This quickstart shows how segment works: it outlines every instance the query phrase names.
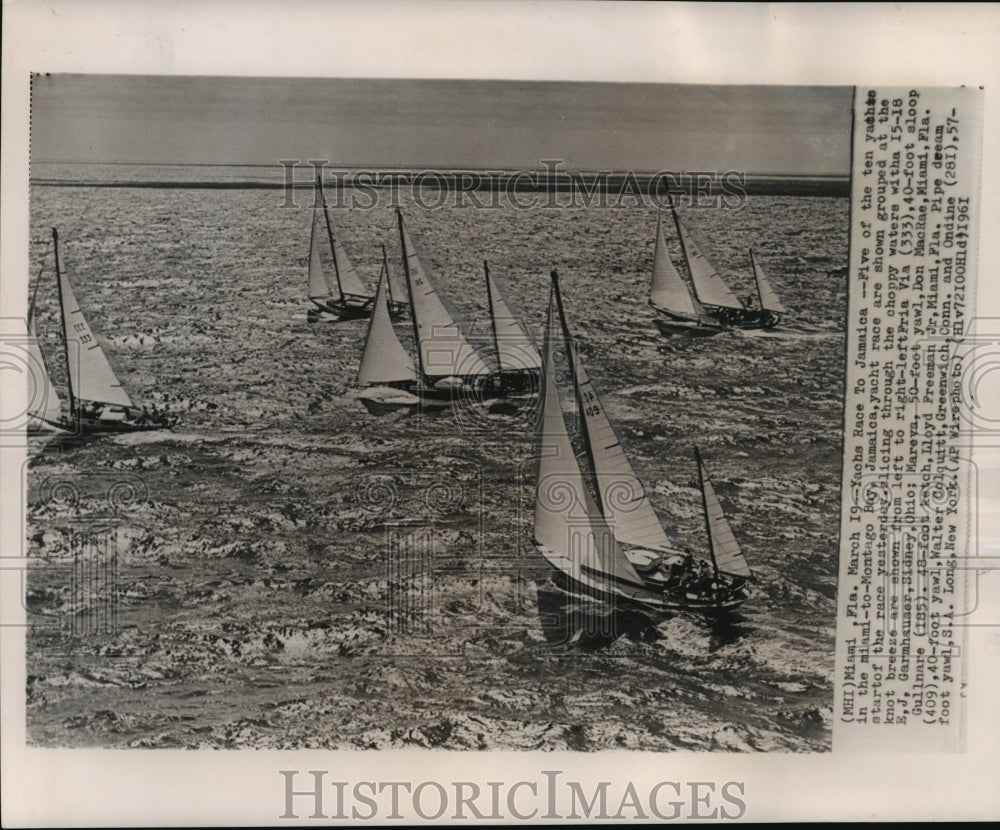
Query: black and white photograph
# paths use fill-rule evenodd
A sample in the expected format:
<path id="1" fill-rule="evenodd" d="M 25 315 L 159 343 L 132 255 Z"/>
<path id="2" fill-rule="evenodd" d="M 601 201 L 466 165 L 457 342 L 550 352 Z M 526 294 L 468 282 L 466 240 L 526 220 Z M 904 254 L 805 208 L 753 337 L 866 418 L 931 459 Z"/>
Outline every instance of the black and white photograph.
<path id="1" fill-rule="evenodd" d="M 991 330 L 975 280 L 977 226 L 995 189 L 967 178 L 985 123 L 980 95 L 874 76 L 739 77 L 648 72 L 625 77 L 533 72 L 422 71 L 397 57 L 380 72 L 314 60 L 289 71 L 259 55 L 237 69 L 183 57 L 182 47 L 141 16 L 133 38 L 167 63 L 52 61 L 37 53 L 18 78 L 30 128 L 17 233 L 23 274 L 4 266 L 4 383 L 21 383 L 24 405 L 4 404 L 4 447 L 22 502 L 5 511 L 3 596 L 18 603 L 15 687 L 5 646 L 6 698 L 18 693 L 17 733 L 29 757 L 91 759 L 153 771 L 211 758 L 212 770 L 256 763 L 252 814 L 209 812 L 207 821 L 540 820 L 771 819 L 802 815 L 798 795 L 786 807 L 758 801 L 747 768 L 776 760 L 771 792 L 798 763 L 850 770 L 848 733 L 905 750 L 904 727 L 947 730 L 949 751 L 967 752 L 966 689 L 988 681 L 966 655 L 991 629 L 990 560 L 974 558 L 992 519 L 963 520 L 989 501 L 989 454 L 972 457 L 971 412 L 985 422 Z M 219 22 L 232 4 L 208 4 L 203 40 L 238 53 L 240 25 Z M 323 42 L 303 16 L 274 36 L 293 50 Z M 571 28 L 608 3 L 538 4 Z M 344 36 L 336 9 L 323 8 L 331 51 Z M 374 27 L 353 33 L 375 51 L 394 48 Z M 620 3 L 627 14 L 667 22 L 670 11 Z M 364 20 L 358 5 L 345 3 L 343 22 Z M 490 4 L 454 4 L 488 20 Z M 19 808 L 25 827 L 50 814 Z M 856 817 L 863 803 L 821 817 Z"/>
<path id="2" fill-rule="evenodd" d="M 814 751 L 828 746 L 839 507 L 851 91 L 843 89 L 480 82 L 235 79 L 49 75 L 32 78 L 32 321 L 50 382 L 27 464 L 28 612 L 53 624 L 29 631 L 28 737 L 44 746 L 752 750 Z"/>

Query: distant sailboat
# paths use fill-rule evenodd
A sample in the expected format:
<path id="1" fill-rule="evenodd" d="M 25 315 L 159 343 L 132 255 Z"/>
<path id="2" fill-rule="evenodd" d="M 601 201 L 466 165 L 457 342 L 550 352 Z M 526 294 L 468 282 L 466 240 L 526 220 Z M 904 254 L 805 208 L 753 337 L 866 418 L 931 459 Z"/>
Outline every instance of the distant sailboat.
<path id="1" fill-rule="evenodd" d="M 417 364 L 424 389 L 459 394 L 490 395 L 495 393 L 492 381 L 493 371 L 463 332 L 462 327 L 445 306 L 437 292 L 433 280 L 406 229 L 401 210 L 396 209 L 417 354 Z"/>
<path id="2" fill-rule="evenodd" d="M 651 292 L 650 303 L 669 316 L 672 322 L 682 322 L 692 314 L 678 287 L 678 282 L 689 294 L 689 298 L 695 309 L 695 315 L 702 325 L 720 328 L 771 328 L 779 322 L 781 314 L 786 312 L 769 283 L 763 275 L 751 250 L 751 259 L 761 305 L 760 309 L 753 307 L 751 298 L 745 303 L 732 291 L 679 216 L 672 201 L 670 206 L 691 281 L 690 290 L 673 267 L 662 244 L 662 234 L 658 223 L 657 253 L 662 252 L 663 272 L 672 270 L 676 276 L 676 282 L 670 277 L 661 277 L 661 286 L 674 286 L 668 289 L 661 288 L 656 302 Z M 656 274 L 656 255 L 654 255 L 654 293 L 657 289 Z"/>
<path id="3" fill-rule="evenodd" d="M 401 408 L 419 406 L 423 400 L 415 393 L 419 385 L 418 373 L 412 358 L 403 345 L 394 328 L 388 305 L 388 269 L 384 266 L 380 275 L 371 316 L 357 378 L 359 385 L 367 387 L 355 395 L 370 411 L 379 414 Z"/>
<path id="4" fill-rule="evenodd" d="M 679 274 L 669 256 L 662 226 L 662 213 L 658 218 L 649 304 L 668 319 L 655 321 L 665 333 L 686 332 L 701 335 L 717 334 L 723 330 L 723 326 L 707 314 L 691 287 Z"/>
<path id="5" fill-rule="evenodd" d="M 67 365 L 70 417 L 73 426 L 82 432 L 127 431 L 167 428 L 173 424 L 163 414 L 149 412 L 135 406 L 114 372 L 93 331 L 84 316 L 67 277 L 60 264 L 57 229 L 53 229 L 55 261 Z M 70 345 L 73 341 L 79 345 L 78 354 L 71 354 Z"/>
<path id="6" fill-rule="evenodd" d="M 574 590 L 596 598 L 628 601 L 657 612 L 681 610 L 715 613 L 736 609 L 747 599 L 750 568 L 726 520 L 700 454 L 695 450 L 707 533 L 708 561 L 672 546 L 642 484 L 631 465 L 578 356 L 568 328 L 556 275 L 553 271 L 544 349 L 542 408 L 537 435 L 537 471 L 534 540 L 541 554 L 570 580 Z M 564 398 L 560 386 L 574 406 L 582 444 L 579 455 L 574 447 L 563 411 Z"/>
<path id="7" fill-rule="evenodd" d="M 490 272 L 488 262 L 484 262 L 489 308 L 499 369 L 499 383 L 501 394 L 513 394 L 530 391 L 537 388 L 542 363 L 541 357 L 519 318 L 513 313 L 498 284 Z"/>
<path id="8" fill-rule="evenodd" d="M 375 299 L 368 288 L 362 283 L 352 262 L 339 238 L 335 237 L 323 191 L 321 177 L 317 177 L 317 197 L 314 204 L 310 241 L 308 268 L 309 297 L 319 310 L 333 314 L 342 319 L 352 319 L 365 318 L 371 315 Z M 320 248 L 322 232 L 320 221 L 321 211 L 324 221 L 333 261 L 333 282 L 328 278 L 323 267 Z M 405 314 L 406 303 L 393 301 L 391 284 L 389 290 L 389 306 L 394 316 Z M 387 267 L 383 248 L 383 268 Z"/>

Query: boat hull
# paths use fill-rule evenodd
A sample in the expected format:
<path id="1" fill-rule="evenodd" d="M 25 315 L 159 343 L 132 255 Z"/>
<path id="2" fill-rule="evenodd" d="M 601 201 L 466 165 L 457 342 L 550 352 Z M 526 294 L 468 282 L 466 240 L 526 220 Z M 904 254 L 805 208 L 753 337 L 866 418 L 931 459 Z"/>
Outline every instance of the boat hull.
<path id="1" fill-rule="evenodd" d="M 712 322 L 676 314 L 651 304 L 652 308 L 664 316 L 654 321 L 663 334 L 676 334 L 683 333 L 696 336 L 709 336 L 730 329 L 771 329 L 780 323 L 780 314 L 762 309 L 738 309 L 718 307 L 708 307 L 705 312 L 712 317 Z"/>
<path id="2" fill-rule="evenodd" d="M 366 297 L 358 295 L 346 295 L 343 299 L 336 297 L 322 299 L 311 297 L 310 299 L 320 311 L 334 315 L 342 320 L 371 318 L 375 297 Z M 391 318 L 397 322 L 403 320 L 407 317 L 409 310 L 408 304 L 399 302 L 390 302 L 389 306 Z"/>
<path id="3" fill-rule="evenodd" d="M 170 429 L 176 421 L 161 414 L 148 414 L 136 409 L 125 410 L 118 407 L 110 407 L 96 411 L 76 411 L 72 413 L 69 429 L 79 434 L 110 432 L 131 432 Z"/>
<path id="4" fill-rule="evenodd" d="M 780 321 L 780 315 L 774 312 L 760 309 L 739 309 L 717 308 L 711 312 L 719 321 L 722 326 L 730 328 L 749 329 L 769 329 L 775 327 Z"/>
<path id="5" fill-rule="evenodd" d="M 571 557 L 556 552 L 535 542 L 536 547 L 545 559 L 562 573 L 574 590 L 581 598 L 600 599 L 610 604 L 624 603 L 628 605 L 641 607 L 649 611 L 660 613 L 690 612 L 713 616 L 725 615 L 738 609 L 749 597 L 744 579 L 728 589 L 721 587 L 714 597 L 700 596 L 682 592 L 665 590 L 652 584 L 646 589 L 617 584 L 605 575 L 590 575 Z"/>
<path id="6" fill-rule="evenodd" d="M 721 326 L 710 326 L 702 324 L 669 319 L 662 319 L 658 318 L 653 321 L 663 335 L 668 335 L 685 334 L 690 336 L 703 337 L 712 336 L 721 333 L 726 330 Z"/>

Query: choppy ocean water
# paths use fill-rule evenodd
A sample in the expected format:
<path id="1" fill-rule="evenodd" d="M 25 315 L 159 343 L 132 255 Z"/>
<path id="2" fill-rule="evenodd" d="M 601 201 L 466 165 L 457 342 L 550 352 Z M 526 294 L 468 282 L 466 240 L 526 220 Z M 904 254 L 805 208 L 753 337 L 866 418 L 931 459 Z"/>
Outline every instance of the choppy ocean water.
<path id="1" fill-rule="evenodd" d="M 62 262 L 115 368 L 135 400 L 169 408 L 181 417 L 174 430 L 69 441 L 33 439 L 29 448 L 27 510 L 29 614 L 27 712 L 29 741 L 47 746 L 573 749 L 820 750 L 829 748 L 839 513 L 848 201 L 834 198 L 752 197 L 742 210 L 692 209 L 686 213 L 740 293 L 749 293 L 751 244 L 792 313 L 779 329 L 690 340 L 660 336 L 646 302 L 656 223 L 654 208 L 421 209 L 401 194 L 409 228 L 454 306 L 485 333 L 484 257 L 538 335 L 553 267 L 560 271 L 566 308 L 588 368 L 654 497 L 684 545 L 704 546 L 692 447 L 698 443 L 757 581 L 739 622 L 722 627 L 682 614 L 653 627 L 631 626 L 617 639 L 578 629 L 549 587 L 549 568 L 529 543 L 533 493 L 530 417 L 494 415 L 475 404 L 435 414 L 373 416 L 350 396 L 367 322 L 309 323 L 305 288 L 311 199 L 303 192 L 291 208 L 280 190 L 74 187 L 46 186 L 32 189 L 31 279 L 43 268 L 38 323 L 50 364 L 60 362 L 50 228 L 59 227 Z M 401 273 L 393 210 L 381 203 L 371 209 L 335 209 L 332 218 L 363 278 L 375 282 L 385 242 L 395 272 Z M 102 558 L 114 566 L 86 587 L 81 563 Z"/>

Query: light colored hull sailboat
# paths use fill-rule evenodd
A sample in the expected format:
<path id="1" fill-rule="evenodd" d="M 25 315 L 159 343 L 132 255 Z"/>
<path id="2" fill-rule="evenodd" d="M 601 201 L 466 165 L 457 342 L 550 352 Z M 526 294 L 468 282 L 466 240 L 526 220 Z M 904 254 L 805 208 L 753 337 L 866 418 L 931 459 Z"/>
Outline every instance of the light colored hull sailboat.
<path id="1" fill-rule="evenodd" d="M 82 433 L 93 432 L 117 432 L 169 428 L 174 422 L 163 414 L 135 406 L 114 372 L 82 311 L 60 262 L 57 230 L 53 229 L 56 271 L 68 374 L 70 427 Z M 70 343 L 78 343 L 78 354 L 72 354 Z"/>
<path id="2" fill-rule="evenodd" d="M 356 319 L 370 317 L 376 299 L 361 281 L 353 264 L 339 238 L 335 237 L 323 191 L 321 178 L 317 176 L 316 191 L 310 237 L 308 269 L 309 297 L 318 310 L 332 314 L 341 319 Z M 320 238 L 323 234 L 324 225 L 332 254 L 333 270 L 333 282 L 328 279 L 322 263 Z M 406 304 L 393 300 L 390 284 L 389 308 L 395 318 L 406 313 Z M 383 268 L 387 266 L 383 247 Z M 321 226 L 320 213 L 325 221 Z"/>
<path id="3" fill-rule="evenodd" d="M 568 328 L 556 275 L 553 271 L 543 358 L 542 409 L 537 435 L 537 468 L 534 540 L 541 554 L 568 579 L 575 591 L 593 598 L 636 605 L 652 612 L 689 611 L 714 614 L 735 610 L 747 599 L 750 568 L 726 520 L 700 455 L 695 449 L 707 533 L 708 561 L 672 545 L 604 410 L 603 405 L 578 356 Z M 566 404 L 576 415 L 583 450 L 577 454 L 562 410 Z"/>
<path id="4" fill-rule="evenodd" d="M 754 307 L 752 298 L 748 297 L 744 303 L 730 288 L 681 220 L 671 199 L 670 206 L 691 281 L 690 299 L 698 305 L 698 315 L 712 321 L 720 328 L 738 328 L 757 329 L 774 327 L 786 311 L 760 269 L 752 252 L 751 257 L 760 306 Z M 649 301 L 664 311 L 668 311 L 667 304 L 654 303 L 652 295 Z M 670 295 L 675 298 L 680 296 L 679 291 Z"/>

